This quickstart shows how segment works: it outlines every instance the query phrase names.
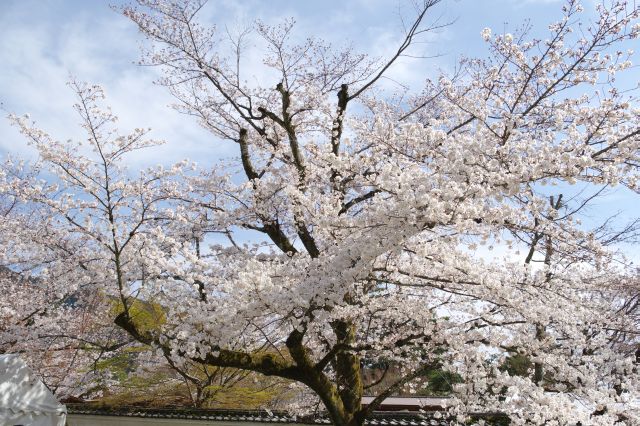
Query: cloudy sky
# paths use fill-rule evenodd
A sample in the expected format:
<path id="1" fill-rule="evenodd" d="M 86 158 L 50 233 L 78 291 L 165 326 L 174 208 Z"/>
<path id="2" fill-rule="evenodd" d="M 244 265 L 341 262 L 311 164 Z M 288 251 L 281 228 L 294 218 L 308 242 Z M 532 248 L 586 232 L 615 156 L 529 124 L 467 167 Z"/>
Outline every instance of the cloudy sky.
<path id="1" fill-rule="evenodd" d="M 120 118 L 121 128 L 152 127 L 152 137 L 168 141 L 163 147 L 144 154 L 133 160 L 140 165 L 174 162 L 183 158 L 197 159 L 199 163 L 210 164 L 217 159 L 236 155 L 235 146 L 218 142 L 190 119 L 167 107 L 173 101 L 164 88 L 153 84 L 158 75 L 158 69 L 137 66 L 142 38 L 133 24 L 114 10 L 125 0 L 0 0 L 0 115 L 30 113 L 40 126 L 59 139 L 83 137 L 77 126 L 78 119 L 71 107 L 75 98 L 65 83 L 73 76 L 80 80 L 100 84 L 105 88 L 109 103 Z M 248 25 L 257 19 L 270 23 L 276 23 L 286 17 L 294 17 L 297 23 L 295 34 L 299 37 L 313 35 L 324 38 L 337 45 L 352 43 L 356 49 L 378 56 L 384 56 L 393 50 L 402 36 L 401 16 L 410 16 L 410 0 L 210 0 L 203 15 L 220 26 L 239 27 Z M 392 69 L 392 78 L 417 87 L 424 78 L 453 68 L 461 56 L 482 57 L 487 53 L 479 32 L 488 26 L 495 32 L 512 32 L 529 20 L 536 34 L 544 35 L 548 24 L 560 16 L 561 0 L 444 0 L 431 17 L 454 23 L 429 38 L 421 53 L 439 56 L 432 59 L 404 59 Z M 4 119 L 0 119 L 0 158 L 12 153 L 28 157 L 33 154 L 22 137 Z M 618 210 L 628 219 L 633 213 L 631 207 L 635 200 L 623 191 L 616 191 L 604 202 L 595 208 L 593 215 L 596 220 Z M 585 6 L 592 9 L 594 0 L 585 0 Z"/>
<path id="2" fill-rule="evenodd" d="M 1 0 L 0 5 L 0 62 L 2 69 L 0 84 L 0 100 L 3 116 L 10 112 L 19 114 L 28 113 L 44 128 L 60 139 L 78 136 L 77 119 L 70 107 L 74 101 L 73 94 L 65 85 L 71 74 L 80 80 L 101 84 L 106 90 L 108 101 L 119 116 L 122 128 L 151 127 L 155 138 L 165 139 L 167 143 L 163 149 L 154 151 L 155 158 L 139 159 L 146 163 L 171 161 L 184 157 L 203 159 L 232 155 L 232 147 L 217 143 L 192 121 L 167 107 L 173 101 L 163 88 L 152 84 L 159 74 L 157 69 L 137 66 L 142 38 L 132 23 L 111 8 L 121 5 L 122 1 L 78 0 Z M 390 52 L 402 36 L 400 15 L 410 15 L 410 0 L 313 0 L 305 1 L 283 0 L 211 0 L 205 10 L 207 18 L 223 26 L 244 26 L 258 19 L 274 23 L 286 17 L 294 17 L 297 22 L 296 36 L 303 37 L 312 34 L 338 44 L 352 43 L 356 48 L 378 56 Z M 512 30 L 530 18 L 542 31 L 549 22 L 559 16 L 560 2 L 550 0 L 446 0 L 432 17 L 455 21 L 451 26 L 433 35 L 428 44 L 424 45 L 425 53 L 443 55 L 431 60 L 405 60 L 392 70 L 394 79 L 417 85 L 425 76 L 437 73 L 438 69 L 450 69 L 461 55 L 482 56 L 485 49 L 479 33 L 487 25 L 497 31 Z M 4 119 L 0 123 L 0 155 L 10 152 L 28 154 L 29 150 L 19 134 Z"/>

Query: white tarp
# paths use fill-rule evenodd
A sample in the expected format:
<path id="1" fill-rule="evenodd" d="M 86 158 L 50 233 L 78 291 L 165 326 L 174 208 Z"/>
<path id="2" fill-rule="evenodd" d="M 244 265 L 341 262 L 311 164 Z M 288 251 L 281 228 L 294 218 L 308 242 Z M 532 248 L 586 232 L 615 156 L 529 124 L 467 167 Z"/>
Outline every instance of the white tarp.
<path id="1" fill-rule="evenodd" d="M 66 421 L 66 407 L 57 401 L 55 397 L 21 359 L 16 355 L 0 355 L 0 426 L 14 426 L 18 425 L 29 426 L 64 426 Z"/>

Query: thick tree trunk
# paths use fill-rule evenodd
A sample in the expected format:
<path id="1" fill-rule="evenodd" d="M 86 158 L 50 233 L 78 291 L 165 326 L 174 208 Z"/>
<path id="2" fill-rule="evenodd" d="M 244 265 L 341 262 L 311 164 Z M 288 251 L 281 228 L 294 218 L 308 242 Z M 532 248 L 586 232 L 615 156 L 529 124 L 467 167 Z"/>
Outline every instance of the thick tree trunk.
<path id="1" fill-rule="evenodd" d="M 331 387 L 335 390 L 333 397 L 333 403 L 342 408 L 335 413 L 338 415 L 330 415 L 332 423 L 347 426 L 359 426 L 364 424 L 364 417 L 361 412 L 361 401 L 363 393 L 363 386 L 360 365 L 360 357 L 348 351 L 341 351 L 336 354 L 334 366 L 336 375 L 336 383 Z M 336 344 L 347 347 L 355 345 L 356 329 L 352 322 L 345 320 L 333 322 L 332 327 L 336 336 L 337 340 Z"/>
<path id="2" fill-rule="evenodd" d="M 349 413 L 357 413 L 361 407 L 361 400 L 363 392 L 363 386 L 360 368 L 360 358 L 351 352 L 339 352 L 336 357 L 336 374 L 339 393 L 345 407 L 345 411 Z M 355 326 L 349 321 L 337 321 L 333 326 L 337 339 L 337 345 L 354 346 L 356 337 Z"/>

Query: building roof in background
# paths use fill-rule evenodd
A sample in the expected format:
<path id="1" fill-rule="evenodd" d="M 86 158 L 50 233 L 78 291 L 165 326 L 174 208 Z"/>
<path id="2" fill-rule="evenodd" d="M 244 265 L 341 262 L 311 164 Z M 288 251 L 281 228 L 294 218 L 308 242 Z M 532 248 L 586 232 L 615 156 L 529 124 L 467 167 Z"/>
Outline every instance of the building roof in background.
<path id="1" fill-rule="evenodd" d="M 69 414 L 78 415 L 95 415 L 118 416 L 152 418 L 163 419 L 174 419 L 231 422 L 317 424 L 317 425 L 330 424 L 329 418 L 323 417 L 296 417 L 282 412 L 238 410 L 178 409 L 158 409 L 131 407 L 95 407 L 85 404 L 68 404 Z M 440 413 L 394 412 L 378 412 L 366 421 L 365 425 L 376 426 L 439 426 L 449 425 L 449 421 Z"/>

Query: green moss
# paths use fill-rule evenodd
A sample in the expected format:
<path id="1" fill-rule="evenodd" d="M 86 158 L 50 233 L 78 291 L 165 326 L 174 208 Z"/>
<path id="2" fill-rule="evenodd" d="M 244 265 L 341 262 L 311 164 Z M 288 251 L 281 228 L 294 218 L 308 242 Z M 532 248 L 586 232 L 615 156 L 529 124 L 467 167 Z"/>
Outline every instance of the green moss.
<path id="1" fill-rule="evenodd" d="M 156 303 L 137 300 L 132 300 L 129 304 L 129 315 L 138 330 L 143 334 L 150 331 L 158 330 L 166 321 L 166 315 L 162 306 Z M 124 312 L 124 306 L 120 300 L 113 300 L 110 314 L 114 317 Z"/>

